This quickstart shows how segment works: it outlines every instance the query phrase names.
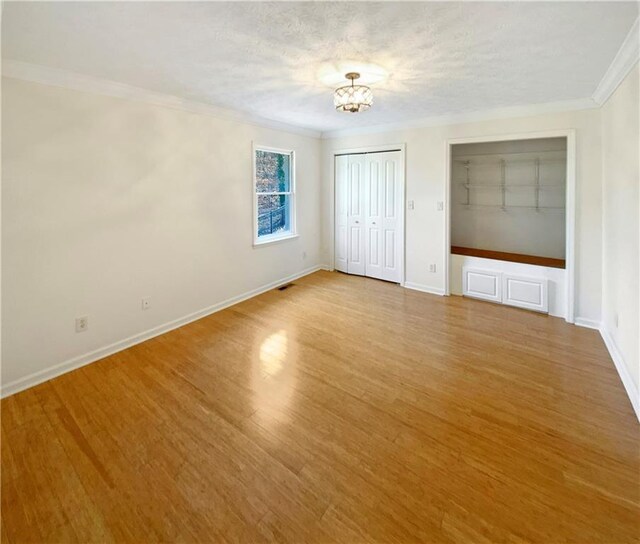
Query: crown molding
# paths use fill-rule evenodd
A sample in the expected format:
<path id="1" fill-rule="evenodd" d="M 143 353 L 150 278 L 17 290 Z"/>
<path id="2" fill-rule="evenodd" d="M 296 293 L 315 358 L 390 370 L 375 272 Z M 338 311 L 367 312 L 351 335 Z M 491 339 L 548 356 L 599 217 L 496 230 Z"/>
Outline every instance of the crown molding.
<path id="1" fill-rule="evenodd" d="M 429 117 L 405 122 L 331 130 L 322 132 L 249 114 L 245 112 L 223 108 L 170 95 L 159 93 L 117 82 L 80 74 L 60 69 L 12 60 L 2 60 L 2 76 L 97 94 L 136 101 L 179 110 L 206 115 L 252 125 L 316 138 L 329 139 L 349 136 L 380 133 L 436 126 L 442 126 L 500 119 L 523 117 L 596 108 L 604 104 L 639 59 L 640 27 L 640 18 L 637 18 L 615 57 L 591 98 L 507 107 L 480 111 Z"/>
<path id="2" fill-rule="evenodd" d="M 361 127 L 328 131 L 322 132 L 322 139 L 330 139 L 348 136 L 398 131 L 437 126 L 443 126 L 468 123 L 490 120 L 525 117 L 545 114 L 598 108 L 599 106 L 591 97 L 573 100 L 516 106 L 465 113 L 437 116 L 399 123 L 384 124 L 366 127 Z"/>
<path id="3" fill-rule="evenodd" d="M 615 91 L 640 58 L 640 18 L 637 18 L 635 22 L 632 26 L 611 64 L 605 73 L 593 95 L 593 100 L 601 107 Z"/>
<path id="4" fill-rule="evenodd" d="M 2 60 L 2 76 L 22 80 L 69 89 L 129 100 L 194 113 L 212 116 L 218 118 L 291 133 L 317 138 L 322 134 L 318 131 L 292 125 L 234 110 L 218 107 L 200 102 L 186 100 L 176 96 L 159 93 L 109 80 L 83 75 L 65 70 L 12 60 Z"/>

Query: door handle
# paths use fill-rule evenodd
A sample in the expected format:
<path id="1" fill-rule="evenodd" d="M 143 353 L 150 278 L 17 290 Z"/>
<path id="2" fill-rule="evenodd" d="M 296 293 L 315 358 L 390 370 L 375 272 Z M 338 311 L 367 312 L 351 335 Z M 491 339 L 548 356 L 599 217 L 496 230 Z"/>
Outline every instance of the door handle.
<path id="1" fill-rule="evenodd" d="M 376 224 L 375 220 L 374 222 L 372 222 L 373 225 L 377 225 Z"/>
<path id="2" fill-rule="evenodd" d="M 359 224 L 359 221 L 357 220 L 354 222 L 357 224 Z"/>

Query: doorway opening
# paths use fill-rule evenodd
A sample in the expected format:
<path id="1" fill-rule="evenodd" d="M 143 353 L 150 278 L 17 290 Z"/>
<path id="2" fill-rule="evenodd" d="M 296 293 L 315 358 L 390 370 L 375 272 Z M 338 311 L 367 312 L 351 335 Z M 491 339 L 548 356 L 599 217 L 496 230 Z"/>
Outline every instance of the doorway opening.
<path id="1" fill-rule="evenodd" d="M 575 168 L 575 143 L 573 131 L 556 131 L 551 133 L 542 133 L 499 137 L 450 140 L 447 144 L 448 192 L 446 293 L 468 296 L 547 313 L 573 321 L 574 289 L 573 273 Z"/>

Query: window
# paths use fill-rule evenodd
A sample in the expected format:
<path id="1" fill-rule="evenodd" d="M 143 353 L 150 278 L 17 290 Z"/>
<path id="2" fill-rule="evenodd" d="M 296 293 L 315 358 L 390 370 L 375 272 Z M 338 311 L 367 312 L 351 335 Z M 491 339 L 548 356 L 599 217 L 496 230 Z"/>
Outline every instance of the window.
<path id="1" fill-rule="evenodd" d="M 293 151 L 286 151 L 262 147 L 255 147 L 254 152 L 254 191 L 255 197 L 254 244 L 262 244 L 295 236 L 295 201 L 294 158 Z"/>

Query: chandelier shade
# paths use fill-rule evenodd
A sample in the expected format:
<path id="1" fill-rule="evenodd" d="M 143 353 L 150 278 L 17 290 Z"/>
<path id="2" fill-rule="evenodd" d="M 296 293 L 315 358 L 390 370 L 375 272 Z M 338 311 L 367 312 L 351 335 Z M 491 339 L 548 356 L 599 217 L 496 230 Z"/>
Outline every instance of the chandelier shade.
<path id="1" fill-rule="evenodd" d="M 346 74 L 346 78 L 351 80 L 351 85 L 337 88 L 334 93 L 334 105 L 336 110 L 346 112 L 355 113 L 368 110 L 372 106 L 373 100 L 373 95 L 371 90 L 368 86 L 360 85 L 354 85 L 354 80 L 359 78 L 360 74 L 352 72 Z"/>

